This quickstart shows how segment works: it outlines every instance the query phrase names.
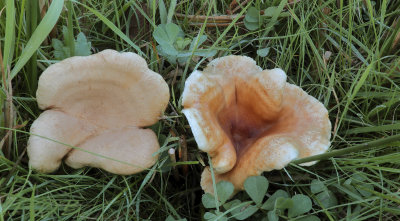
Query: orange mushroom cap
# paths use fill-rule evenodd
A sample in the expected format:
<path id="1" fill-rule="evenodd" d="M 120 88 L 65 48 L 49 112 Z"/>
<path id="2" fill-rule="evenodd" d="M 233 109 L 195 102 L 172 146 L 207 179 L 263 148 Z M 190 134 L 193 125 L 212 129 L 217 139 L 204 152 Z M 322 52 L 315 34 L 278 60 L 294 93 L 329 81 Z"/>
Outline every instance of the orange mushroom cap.
<path id="1" fill-rule="evenodd" d="M 270 171 L 276 169 L 281 169 L 293 160 L 325 152 L 330 145 L 330 135 L 331 125 L 326 108 L 316 99 L 310 96 L 299 87 L 286 82 L 286 75 L 281 69 L 263 70 L 249 57 L 241 56 L 227 56 L 211 61 L 204 71 L 194 71 L 186 81 L 183 96 L 184 113 L 188 120 L 199 149 L 206 152 L 211 156 L 216 182 L 223 180 L 233 183 L 236 190 L 243 189 L 243 184 L 247 177 L 259 175 L 264 171 Z M 202 189 L 213 194 L 213 188 L 210 169 L 206 168 L 203 172 L 201 182 Z M 311 165 L 316 162 L 306 164 Z"/>
<path id="2" fill-rule="evenodd" d="M 37 94 L 38 107 L 45 110 L 31 126 L 31 134 L 28 143 L 28 154 L 32 168 L 44 172 L 52 172 L 60 166 L 62 159 L 70 166 L 74 168 L 80 168 L 86 166 L 98 167 L 117 174 L 131 174 L 139 172 L 155 163 L 157 158 L 152 154 L 159 149 L 157 138 L 153 131 L 141 128 L 156 123 L 166 107 L 169 99 L 169 90 L 167 84 L 160 75 L 150 70 L 143 58 L 136 54 L 129 52 L 122 53 L 112 50 L 106 50 L 90 56 L 69 58 L 48 67 L 40 76 Z M 74 146 L 80 149 L 71 148 Z"/>

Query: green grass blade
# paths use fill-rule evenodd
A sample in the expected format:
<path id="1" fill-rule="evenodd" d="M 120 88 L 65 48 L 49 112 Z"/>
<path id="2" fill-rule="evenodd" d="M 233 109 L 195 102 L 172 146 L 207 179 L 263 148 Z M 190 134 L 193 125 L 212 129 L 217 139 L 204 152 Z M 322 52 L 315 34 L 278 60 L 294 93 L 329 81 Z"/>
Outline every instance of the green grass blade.
<path id="1" fill-rule="evenodd" d="M 35 220 L 35 193 L 36 185 L 34 185 L 33 188 L 30 199 L 30 220 L 33 221 Z"/>
<path id="2" fill-rule="evenodd" d="M 371 127 L 365 127 L 355 128 L 347 131 L 346 134 L 355 134 L 364 133 L 375 132 L 379 132 L 395 130 L 400 130 L 400 123 L 395 123 L 397 124 L 392 124 L 379 126 Z"/>
<path id="3" fill-rule="evenodd" d="M 328 159 L 332 157 L 336 157 L 341 156 L 352 153 L 356 153 L 356 152 L 372 148 L 391 144 L 392 143 L 400 140 L 400 134 L 390 136 L 366 143 L 361 144 L 350 147 L 332 151 L 325 153 L 308 157 L 303 158 L 295 160 L 290 163 L 295 164 L 300 164 L 313 161 L 320 160 Z"/>
<path id="4" fill-rule="evenodd" d="M 165 4 L 163 0 L 159 0 L 159 5 L 158 9 L 159 7 L 160 18 L 161 24 L 166 24 L 167 22 L 167 13 Z"/>
<path id="5" fill-rule="evenodd" d="M 364 84 L 371 71 L 375 65 L 373 61 L 372 63 L 368 65 L 368 66 L 364 72 L 361 76 L 359 80 L 354 82 L 355 85 L 350 88 L 354 88 L 351 93 L 351 94 L 347 100 L 345 107 L 342 113 L 341 117 L 339 121 L 338 128 L 339 128 L 344 117 L 347 113 L 350 105 L 354 99 L 356 95 L 360 89 Z"/>
<path id="6" fill-rule="evenodd" d="M 68 37 L 67 41 L 69 48 L 71 57 L 75 55 L 75 41 L 73 29 L 73 22 L 72 18 L 73 10 L 73 6 L 72 1 L 68 1 L 67 3 L 68 15 L 68 20 L 67 24 L 68 32 Z"/>
<path id="7" fill-rule="evenodd" d="M 3 64 L 5 69 L 3 73 L 7 73 L 7 67 L 11 66 L 11 63 L 13 51 L 11 50 L 13 47 L 15 35 L 15 26 L 14 28 L 15 20 L 15 8 L 14 1 L 12 0 L 7 0 L 6 5 L 6 26 L 5 39 L 3 55 Z"/>
<path id="8" fill-rule="evenodd" d="M 130 40 L 131 39 L 127 36 L 117 27 L 108 19 L 99 12 L 98 11 L 83 4 L 79 3 L 95 15 L 105 24 L 115 33 L 137 51 L 137 53 L 143 57 L 147 58 L 146 54 L 144 54 L 138 46 Z"/>
<path id="9" fill-rule="evenodd" d="M 61 13 L 64 4 L 64 0 L 60 0 L 56 1 L 52 1 L 52 2 L 47 12 L 27 43 L 21 54 L 21 56 L 14 67 L 11 72 L 11 78 L 14 78 L 23 67 L 27 63 L 30 58 L 37 50 L 53 28 L 57 21 Z"/>
<path id="10" fill-rule="evenodd" d="M 171 23 L 172 22 L 172 18 L 174 14 L 177 1 L 176 0 L 172 0 L 170 3 L 170 7 L 169 7 L 167 19 L 167 23 Z"/>

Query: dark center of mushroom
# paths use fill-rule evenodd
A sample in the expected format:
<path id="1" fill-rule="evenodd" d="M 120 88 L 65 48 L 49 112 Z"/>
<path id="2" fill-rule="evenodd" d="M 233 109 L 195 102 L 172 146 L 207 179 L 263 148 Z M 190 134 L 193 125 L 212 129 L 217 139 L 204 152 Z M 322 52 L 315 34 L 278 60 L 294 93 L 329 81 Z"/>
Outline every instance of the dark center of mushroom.
<path id="1" fill-rule="evenodd" d="M 242 104 L 236 100 L 222 110 L 218 115 L 218 120 L 220 125 L 230 139 L 236 150 L 237 156 L 238 158 L 242 155 L 260 138 L 269 134 L 274 133 L 279 126 L 278 119 L 272 120 L 267 120 L 258 114 L 250 107 Z"/>

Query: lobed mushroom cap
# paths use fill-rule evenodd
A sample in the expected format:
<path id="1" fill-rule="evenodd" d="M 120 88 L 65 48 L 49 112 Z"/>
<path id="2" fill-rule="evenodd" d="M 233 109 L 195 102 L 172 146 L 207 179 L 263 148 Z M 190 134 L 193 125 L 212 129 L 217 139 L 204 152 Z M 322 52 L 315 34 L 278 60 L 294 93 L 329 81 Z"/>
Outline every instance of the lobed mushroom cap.
<path id="1" fill-rule="evenodd" d="M 140 128 L 156 123 L 168 104 L 169 96 L 168 86 L 161 76 L 148 68 L 145 60 L 136 54 L 129 52 L 122 53 L 112 50 L 106 50 L 90 56 L 68 58 L 47 68 L 40 77 L 37 93 L 37 100 L 40 108 L 45 110 L 32 125 L 31 130 L 32 135 L 28 141 L 28 154 L 32 168 L 44 172 L 52 172 L 58 168 L 64 157 L 68 165 L 75 168 L 90 166 L 98 167 L 117 174 L 133 174 L 151 166 L 155 163 L 157 156 L 152 155 L 160 148 L 156 136 L 151 130 Z"/>
<path id="2" fill-rule="evenodd" d="M 237 190 L 243 189 L 243 184 L 246 178 L 250 176 L 260 175 L 264 171 L 270 171 L 276 169 L 281 169 L 293 160 L 325 152 L 330 144 L 330 135 L 331 125 L 326 108 L 316 99 L 310 96 L 299 87 L 286 82 L 286 75 L 281 69 L 263 70 L 250 58 L 242 56 L 226 56 L 213 61 L 202 71 L 194 71 L 186 81 L 183 96 L 184 113 L 192 129 L 193 134 L 200 150 L 208 152 L 212 159 L 216 181 L 224 180 L 232 182 Z M 201 187 L 207 192 L 213 193 L 211 174 L 208 167 L 202 173 Z"/>
<path id="3" fill-rule="evenodd" d="M 83 57 L 77 56 L 66 59 L 47 68 L 40 77 L 36 94 L 39 107 L 44 110 L 49 109 L 61 109 L 66 113 L 88 121 L 93 124 L 110 127 L 108 128 L 129 126 L 133 125 L 141 127 L 150 125 L 156 123 L 159 117 L 165 109 L 169 99 L 169 93 L 168 86 L 161 76 L 148 68 L 145 60 L 137 54 L 129 52 L 121 53 L 109 49 L 93 55 Z"/>

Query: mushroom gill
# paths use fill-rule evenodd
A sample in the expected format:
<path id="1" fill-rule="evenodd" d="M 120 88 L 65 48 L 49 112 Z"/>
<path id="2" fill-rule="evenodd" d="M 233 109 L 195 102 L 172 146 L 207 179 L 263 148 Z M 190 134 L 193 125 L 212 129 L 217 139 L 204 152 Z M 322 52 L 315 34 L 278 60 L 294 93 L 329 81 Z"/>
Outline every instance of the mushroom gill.
<path id="1" fill-rule="evenodd" d="M 286 75 L 281 69 L 263 70 L 250 58 L 242 56 L 228 56 L 212 61 L 203 72 L 195 71 L 186 81 L 183 96 L 184 113 L 188 120 L 199 149 L 209 153 L 215 172 L 216 181 L 224 180 L 232 182 L 237 190 L 242 189 L 245 179 L 250 176 L 258 175 L 265 171 L 283 168 L 292 160 L 325 152 L 330 144 L 330 132 L 331 126 L 326 108 L 317 100 L 309 95 L 300 88 L 286 82 Z M 202 175 L 201 186 L 207 192 L 213 193 L 210 169 L 206 168 Z"/>

